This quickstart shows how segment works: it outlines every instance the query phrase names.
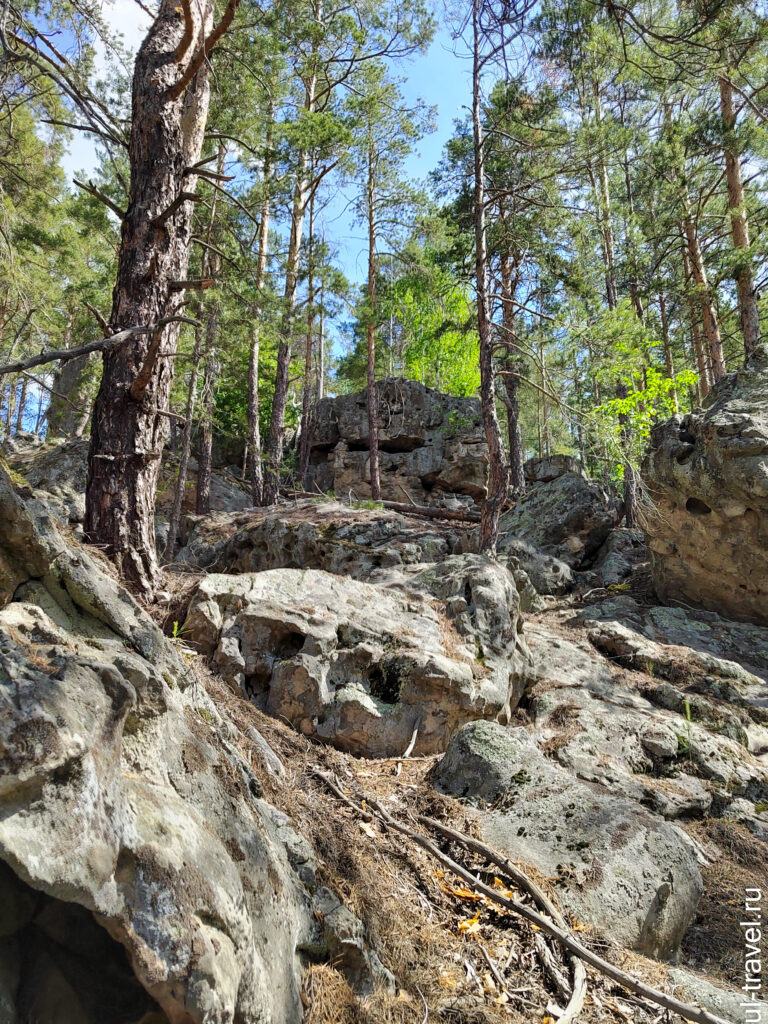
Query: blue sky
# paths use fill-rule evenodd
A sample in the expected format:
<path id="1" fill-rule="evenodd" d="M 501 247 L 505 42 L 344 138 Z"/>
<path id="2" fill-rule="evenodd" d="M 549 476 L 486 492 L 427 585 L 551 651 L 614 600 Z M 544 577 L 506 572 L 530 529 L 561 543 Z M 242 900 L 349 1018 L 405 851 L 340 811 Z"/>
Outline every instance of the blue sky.
<path id="1" fill-rule="evenodd" d="M 447 28 L 440 24 L 428 52 L 398 67 L 396 71 L 404 80 L 402 88 L 406 101 L 413 105 L 418 98 L 436 108 L 437 130 L 421 140 L 416 150 L 407 161 L 406 172 L 412 179 L 423 180 L 439 161 L 444 144 L 452 133 L 454 120 L 464 115 L 471 96 L 470 63 L 454 55 L 455 45 Z M 348 209 L 350 196 L 339 193 L 330 203 L 325 215 L 327 238 L 337 246 L 339 264 L 350 281 L 362 281 L 366 269 L 365 242 L 361 229 L 353 224 Z M 103 7 L 105 17 L 114 28 L 122 32 L 128 45 L 136 49 L 150 21 L 133 0 L 105 0 Z M 70 178 L 79 172 L 92 173 L 95 163 L 94 143 L 77 132 L 64 163 L 65 170 Z M 438 19 L 443 12 L 442 4 L 438 3 Z M 322 231 L 323 223 L 321 218 L 317 230 Z"/>

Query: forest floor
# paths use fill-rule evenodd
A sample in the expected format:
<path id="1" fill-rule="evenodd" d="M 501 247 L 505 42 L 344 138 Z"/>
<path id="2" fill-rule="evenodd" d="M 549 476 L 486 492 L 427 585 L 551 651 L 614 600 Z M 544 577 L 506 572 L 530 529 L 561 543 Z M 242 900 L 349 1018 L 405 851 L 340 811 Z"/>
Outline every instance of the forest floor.
<path id="1" fill-rule="evenodd" d="M 196 672 L 218 707 L 238 728 L 240 752 L 255 766 L 260 762 L 247 735 L 250 726 L 261 733 L 286 766 L 286 780 L 263 777 L 266 799 L 290 816 L 317 852 L 319 882 L 333 888 L 365 924 L 367 941 L 397 978 L 396 996 L 377 993 L 362 1001 L 355 996 L 341 973 L 328 963 L 313 963 L 306 975 L 303 997 L 306 1024 L 424 1024 L 428 1021 L 554 1023 L 562 1008 L 536 949 L 535 927 L 480 896 L 417 845 L 402 838 L 375 818 L 371 822 L 328 790 L 318 771 L 335 777 L 346 795 L 364 809 L 371 798 L 415 830 L 425 832 L 417 817 L 426 814 L 468 834 L 476 834 L 477 825 L 458 801 L 436 793 L 429 778 L 441 755 L 367 760 L 312 741 L 237 696 L 210 672 L 200 657 L 190 653 Z M 682 825 L 705 849 L 715 843 L 720 855 L 704 872 L 705 891 L 682 947 L 680 964 L 712 981 L 734 985 L 738 977 L 739 940 L 734 907 L 747 885 L 768 886 L 768 870 L 760 846 L 742 825 L 720 819 L 703 819 Z M 601 975 L 589 969 L 586 1003 L 578 1018 L 586 1024 L 673 1022 L 683 1019 L 639 999 Z M 573 921 L 581 942 L 618 967 L 650 985 L 673 993 L 665 965 L 627 950 Z M 563 620 L 569 604 L 563 603 L 529 619 L 569 638 L 579 629 Z M 437 844 L 490 884 L 507 891 L 507 883 L 453 845 L 437 839 Z M 557 903 L 556 885 L 524 864 L 518 865 Z M 624 669 L 623 674 L 639 687 L 645 674 Z M 557 950 L 558 965 L 567 976 L 566 961 Z M 515 718 L 524 725 L 527 715 L 522 707 Z"/>

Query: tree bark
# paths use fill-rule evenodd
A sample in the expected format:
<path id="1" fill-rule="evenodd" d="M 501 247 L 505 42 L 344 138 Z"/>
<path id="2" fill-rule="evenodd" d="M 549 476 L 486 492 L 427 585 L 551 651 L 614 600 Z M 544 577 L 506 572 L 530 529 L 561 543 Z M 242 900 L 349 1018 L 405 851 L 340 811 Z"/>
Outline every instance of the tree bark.
<path id="1" fill-rule="evenodd" d="M 757 298 L 749 248 L 750 244 L 748 223 L 740 164 L 740 156 L 734 130 L 736 118 L 732 85 L 726 77 L 719 78 L 722 117 L 726 140 L 725 151 L 726 178 L 729 200 L 729 210 L 733 245 L 738 257 L 734 272 L 737 289 L 740 318 L 746 358 L 760 342 L 760 328 Z"/>
<path id="2" fill-rule="evenodd" d="M 176 52 L 185 35 L 185 19 L 180 17 L 176 0 L 161 0 L 159 12 L 136 58 L 132 92 L 132 122 L 128 153 L 130 168 L 129 202 L 123 223 L 110 323 L 112 330 L 155 323 L 183 309 L 184 291 L 171 289 L 172 282 L 186 279 L 191 237 L 191 201 L 178 202 L 181 193 L 194 193 L 197 176 L 187 171 L 200 159 L 209 101 L 209 65 L 204 59 L 178 97 L 174 92 L 188 70 L 183 60 L 193 61 L 209 35 L 213 19 L 210 1 L 188 5 L 192 22 L 192 47 Z M 155 496 L 168 419 L 160 413 L 167 408 L 175 361 L 166 357 L 175 351 L 180 325 L 170 324 L 150 336 L 140 335 L 103 354 L 103 376 L 93 414 L 86 500 L 85 535 L 114 559 L 124 579 L 145 597 L 151 599 L 158 570 L 154 531 Z M 137 398 L 134 385 L 142 371 L 147 381 Z M 173 213 L 163 217 L 174 203 Z"/>
<path id="3" fill-rule="evenodd" d="M 473 0 L 472 16 L 473 30 L 473 106 L 474 206 L 473 213 L 475 240 L 477 307 L 481 404 L 482 420 L 489 453 L 489 470 L 488 493 L 482 507 L 479 542 L 479 551 L 495 555 L 500 514 L 509 492 L 509 468 L 504 450 L 496 411 L 495 372 L 493 356 L 493 338 L 488 289 L 488 270 L 485 216 L 485 162 L 481 99 L 481 74 L 482 66 L 480 13 L 482 0 Z"/>
<path id="4" fill-rule="evenodd" d="M 367 202 L 368 226 L 368 275 L 367 286 L 368 308 L 367 341 L 367 404 L 369 435 L 369 464 L 371 495 L 373 500 L 380 501 L 381 495 L 377 411 L 377 399 L 375 377 L 376 348 L 375 343 L 376 328 L 375 319 L 377 297 L 376 292 L 376 203 L 374 173 L 375 169 L 375 157 L 372 146 L 369 146 L 368 159 Z"/>

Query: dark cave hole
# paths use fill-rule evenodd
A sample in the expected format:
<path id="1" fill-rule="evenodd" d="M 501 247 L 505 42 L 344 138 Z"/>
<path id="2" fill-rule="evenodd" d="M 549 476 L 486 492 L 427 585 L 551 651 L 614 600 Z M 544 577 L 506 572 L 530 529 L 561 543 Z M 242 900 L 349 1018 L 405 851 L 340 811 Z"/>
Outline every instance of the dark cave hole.
<path id="1" fill-rule="evenodd" d="M 89 911 L 77 904 L 61 901 L 34 890 L 20 879 L 7 865 L 0 863 L 0 976 L 3 982 L 0 992 L 0 1014 L 5 1024 L 168 1024 L 167 1018 L 135 977 L 124 948 L 99 925 Z"/>
<path id="2" fill-rule="evenodd" d="M 687 499 L 685 507 L 688 512 L 694 515 L 706 515 L 711 513 L 711 508 L 705 503 L 699 499 L 692 497 Z"/>
<path id="3" fill-rule="evenodd" d="M 400 673 L 394 665 L 385 663 L 373 667 L 368 674 L 369 691 L 373 697 L 385 703 L 393 705 L 399 702 L 402 682 L 400 677 Z"/>

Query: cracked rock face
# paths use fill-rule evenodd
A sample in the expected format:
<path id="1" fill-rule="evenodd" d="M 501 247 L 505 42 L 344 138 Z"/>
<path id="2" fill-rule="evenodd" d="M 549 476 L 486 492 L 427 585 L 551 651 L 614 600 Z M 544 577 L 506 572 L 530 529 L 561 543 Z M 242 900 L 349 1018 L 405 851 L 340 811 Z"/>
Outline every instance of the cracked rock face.
<path id="1" fill-rule="evenodd" d="M 125 950 L 131 971 L 147 995 L 147 1003 L 174 1024 L 287 1021 L 301 1018 L 299 945 L 316 931 L 308 888 L 314 877 L 309 847 L 261 796 L 261 784 L 245 759 L 226 739 L 226 724 L 201 686 L 187 687 L 188 668 L 152 621 L 89 553 L 65 543 L 40 502 L 20 499 L 0 465 L 0 515 L 6 527 L 0 538 L 0 831 L 0 858 L 14 873 L 0 882 L 0 906 L 8 907 L 8 894 L 33 892 L 44 902 L 5 926 L 0 958 L 0 1006 L 14 998 L 2 980 L 22 968 L 17 955 L 31 927 L 49 938 L 52 928 L 67 947 L 66 921 L 78 914 L 108 932 Z M 48 981 L 24 989 L 33 1006 L 68 989 L 42 958 L 33 965 Z M 81 1015 L 72 994 L 59 1009 L 73 1022 L 104 1019 Z"/>
<path id="2" fill-rule="evenodd" d="M 608 496 L 599 483 L 587 479 L 580 473 L 566 471 L 560 475 L 542 480 L 529 489 L 513 509 L 501 516 L 498 549 L 516 554 L 515 546 L 522 542 L 573 570 L 583 569 L 590 564 L 612 530 L 615 519 L 614 509 Z M 568 586 L 567 569 L 558 575 L 563 578 L 544 592 L 558 592 Z"/>
<path id="3" fill-rule="evenodd" d="M 641 808 L 637 803 L 598 784 L 581 781 L 562 767 L 547 759 L 524 728 L 507 728 L 491 722 L 468 723 L 455 735 L 435 772 L 436 788 L 473 804 L 486 842 L 512 858 L 529 864 L 556 881 L 560 901 L 578 918 L 609 938 L 657 958 L 673 958 L 693 917 L 703 888 L 694 846 L 680 829 Z"/>
<path id="4" fill-rule="evenodd" d="M 284 718 L 308 735 L 315 735 L 353 753 L 369 756 L 395 756 L 404 752 L 417 729 L 415 752 L 430 753 L 443 750 L 453 732 L 465 722 L 477 718 L 508 718 L 522 694 L 528 657 L 520 633 L 519 600 L 512 575 L 501 566 L 478 556 L 458 556 L 438 565 L 417 567 L 409 574 L 397 574 L 387 586 L 342 578 L 319 570 L 281 569 L 237 576 L 209 575 L 201 583 L 189 609 L 185 634 L 213 659 L 223 677 L 269 713 Z"/>
<path id="5" fill-rule="evenodd" d="M 704 410 L 668 420 L 653 430 L 650 449 L 642 473 L 656 507 L 645 524 L 656 592 L 663 602 L 679 602 L 719 612 L 726 617 L 768 625 L 768 345 L 757 347 L 746 366 L 727 376 L 709 393 Z"/>

